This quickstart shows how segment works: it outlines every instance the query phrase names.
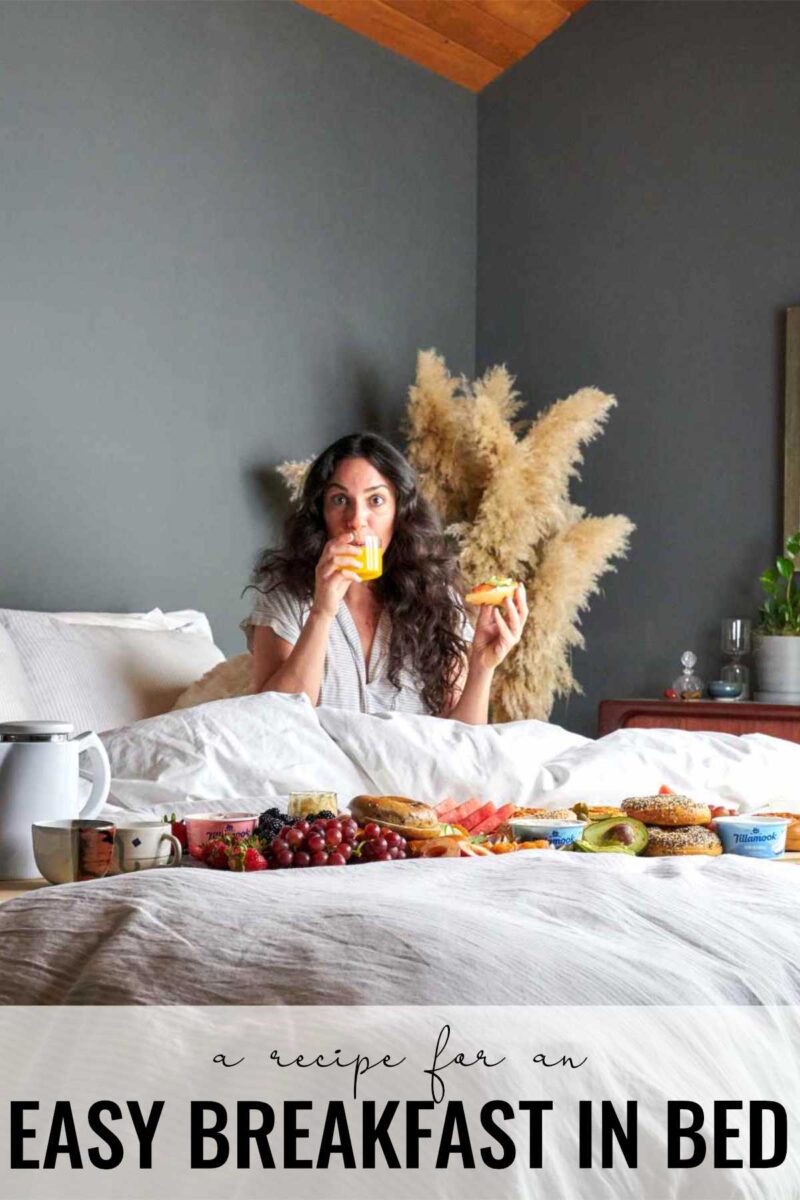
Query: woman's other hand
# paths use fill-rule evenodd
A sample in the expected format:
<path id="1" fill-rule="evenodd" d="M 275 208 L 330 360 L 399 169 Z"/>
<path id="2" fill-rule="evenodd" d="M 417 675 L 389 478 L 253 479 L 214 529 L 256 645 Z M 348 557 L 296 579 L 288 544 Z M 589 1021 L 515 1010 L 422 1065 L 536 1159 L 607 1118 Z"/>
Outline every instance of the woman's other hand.
<path id="1" fill-rule="evenodd" d="M 346 533 L 328 541 L 323 550 L 315 570 L 315 589 L 312 609 L 330 617 L 334 617 L 342 600 L 353 582 L 360 583 L 360 579 L 354 570 L 363 564 L 353 553 L 354 533 Z"/>
<path id="2" fill-rule="evenodd" d="M 522 585 L 517 585 L 513 597 L 506 598 L 502 605 L 485 605 L 481 607 L 475 629 L 471 658 L 486 670 L 493 670 L 500 665 L 520 640 L 528 615 L 526 594 Z"/>

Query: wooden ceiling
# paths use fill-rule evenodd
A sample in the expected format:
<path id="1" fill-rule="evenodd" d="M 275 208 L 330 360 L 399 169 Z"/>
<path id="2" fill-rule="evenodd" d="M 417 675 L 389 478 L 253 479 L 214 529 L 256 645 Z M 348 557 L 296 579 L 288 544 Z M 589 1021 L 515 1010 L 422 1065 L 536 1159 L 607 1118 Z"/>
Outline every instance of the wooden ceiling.
<path id="1" fill-rule="evenodd" d="M 478 92 L 552 33 L 589 0 L 295 0 L 300 4 L 316 11 L 474 92 Z"/>

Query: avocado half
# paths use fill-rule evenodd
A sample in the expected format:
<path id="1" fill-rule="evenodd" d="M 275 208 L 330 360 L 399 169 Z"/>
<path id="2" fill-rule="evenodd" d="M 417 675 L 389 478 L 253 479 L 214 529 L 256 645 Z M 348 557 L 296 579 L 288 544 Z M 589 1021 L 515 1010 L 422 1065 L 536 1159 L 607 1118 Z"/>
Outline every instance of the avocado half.
<path id="1" fill-rule="evenodd" d="M 585 852 L 618 852 L 636 855 L 644 849 L 648 841 L 648 834 L 646 826 L 638 820 L 627 817 L 621 818 L 611 817 L 590 824 L 584 830 L 580 841 L 574 843 L 574 849 Z"/>

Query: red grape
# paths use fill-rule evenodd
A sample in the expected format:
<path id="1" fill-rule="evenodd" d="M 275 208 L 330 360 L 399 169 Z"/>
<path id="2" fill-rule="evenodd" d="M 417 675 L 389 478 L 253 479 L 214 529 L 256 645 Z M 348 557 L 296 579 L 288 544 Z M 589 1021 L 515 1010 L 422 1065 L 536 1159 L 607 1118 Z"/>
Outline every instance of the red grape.
<path id="1" fill-rule="evenodd" d="M 342 841 L 342 835 L 341 830 L 333 829 L 329 828 L 326 832 L 325 838 L 327 850 L 332 850 L 339 846 Z"/>
<path id="2" fill-rule="evenodd" d="M 363 834 L 364 838 L 369 840 L 381 834 L 381 830 L 380 826 L 374 823 L 369 823 L 364 827 Z"/>
<path id="3" fill-rule="evenodd" d="M 337 818 L 329 818 L 326 823 L 326 827 L 328 830 L 335 829 L 341 831 L 342 826 L 342 822 Z"/>
<path id="4" fill-rule="evenodd" d="M 287 836 L 293 827 L 294 826 L 284 826 L 281 830 L 278 836 L 284 840 L 288 837 Z"/>
<path id="5" fill-rule="evenodd" d="M 300 831 L 304 836 L 310 831 L 311 827 L 309 822 L 305 819 L 298 822 L 294 827 L 294 829 Z"/>
<path id="6" fill-rule="evenodd" d="M 371 838 L 371 843 L 375 850 L 381 853 L 385 852 L 388 848 L 388 844 L 386 838 L 382 836 Z"/>
<path id="7" fill-rule="evenodd" d="M 338 853 L 347 861 L 350 859 L 353 851 L 352 845 L 344 841 L 339 848 Z"/>
<path id="8" fill-rule="evenodd" d="M 398 860 L 404 860 L 407 858 L 407 854 L 404 850 L 400 850 L 397 856 Z"/>
<path id="9" fill-rule="evenodd" d="M 315 867 L 328 865 L 328 855 L 324 850 L 320 850 L 312 854 L 311 859 L 311 866 Z"/>
<path id="10" fill-rule="evenodd" d="M 388 850 L 388 857 L 393 860 L 397 859 L 400 853 L 399 849 L 395 845 L 391 845 Z"/>
<path id="11" fill-rule="evenodd" d="M 376 852 L 372 842 L 368 841 L 364 843 L 360 856 L 360 861 L 365 862 L 373 861 L 376 857 Z"/>
<path id="12" fill-rule="evenodd" d="M 285 849 L 277 854 L 273 854 L 273 858 L 279 868 L 288 868 L 292 866 L 294 856 L 289 849 Z"/>
<path id="13" fill-rule="evenodd" d="M 346 859 L 340 852 L 336 851 L 329 855 L 328 860 L 328 865 L 337 866 L 342 866 L 346 864 Z"/>
<path id="14" fill-rule="evenodd" d="M 311 829 L 315 830 L 319 830 L 323 831 L 326 829 L 327 823 L 326 819 L 322 818 L 316 818 L 312 823 Z"/>
<path id="15" fill-rule="evenodd" d="M 304 833 L 296 828 L 289 829 L 284 839 L 289 847 L 293 849 L 296 849 L 303 845 L 305 837 Z"/>
<path id="16" fill-rule="evenodd" d="M 343 823 L 342 828 L 343 839 L 350 842 L 354 841 L 358 831 L 358 827 L 355 821 L 350 820 Z"/>
<path id="17" fill-rule="evenodd" d="M 299 868 L 308 867 L 311 862 L 311 857 L 305 850 L 298 850 L 294 855 L 293 867 Z"/>
<path id="18" fill-rule="evenodd" d="M 316 830 L 307 836 L 306 841 L 306 848 L 312 855 L 323 851 L 325 846 L 325 839 L 323 833 Z"/>
<path id="19" fill-rule="evenodd" d="M 395 846 L 400 841 L 400 835 L 393 831 L 389 831 L 384 834 L 386 842 L 389 847 Z"/>
<path id="20" fill-rule="evenodd" d="M 270 849 L 273 856 L 277 858 L 277 856 L 289 848 L 286 842 L 280 837 L 273 839 Z"/>

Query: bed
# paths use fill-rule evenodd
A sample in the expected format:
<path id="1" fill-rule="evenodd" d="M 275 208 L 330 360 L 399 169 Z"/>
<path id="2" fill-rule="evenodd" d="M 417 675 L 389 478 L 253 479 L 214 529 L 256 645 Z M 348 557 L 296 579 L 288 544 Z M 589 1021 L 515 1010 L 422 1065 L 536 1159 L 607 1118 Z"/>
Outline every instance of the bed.
<path id="1" fill-rule="evenodd" d="M 305 1014 L 402 1008 L 422 1013 L 495 1012 L 514 1005 L 539 1014 L 584 1008 L 583 1029 L 610 1028 L 624 1010 L 653 1015 L 690 1006 L 748 1025 L 732 1056 L 720 1029 L 711 1033 L 706 1019 L 681 1027 L 684 1093 L 778 1095 L 789 1107 L 800 1100 L 796 1053 L 800 999 L 800 871 L 796 866 L 737 858 L 654 859 L 528 851 L 500 858 L 371 864 L 341 870 L 273 871 L 242 875 L 195 867 L 145 872 L 32 892 L 0 907 L 0 1001 L 4 1006 L 151 1007 L 168 1024 L 172 1008 L 208 1009 L 210 1023 L 234 1008 Z M 403 794 L 432 802 L 478 797 L 557 808 L 583 800 L 606 805 L 665 785 L 717 803 L 797 810 L 800 746 L 765 737 L 625 729 L 595 742 L 534 720 L 481 728 L 416 716 L 370 716 L 312 707 L 303 696 L 246 696 L 141 716 L 102 734 L 113 772 L 106 817 L 251 810 L 284 804 L 291 789 L 335 790 L 343 807 L 356 793 Z M 648 1194 L 640 1178 L 612 1176 L 585 1196 L 800 1196 L 800 1163 L 794 1148 L 779 1171 L 669 1171 Z M 670 1072 L 654 1050 L 670 1021 L 667 1016 L 627 1057 L 625 1079 L 663 1099 Z M 567 1160 L 560 1164 L 547 1197 L 575 1195 L 584 1176 Z M 620 1063 L 604 1057 L 595 1084 L 609 1087 Z M 460 1194 L 523 1195 L 531 1185 L 509 1175 L 509 1190 Z M 416 1195 L 451 1195 L 437 1175 Z M 130 632 L 182 637 L 180 630 L 136 630 Z M 97 703 L 87 686 L 75 704 Z M 655 1141 L 657 1128 L 648 1125 L 642 1139 Z"/>

